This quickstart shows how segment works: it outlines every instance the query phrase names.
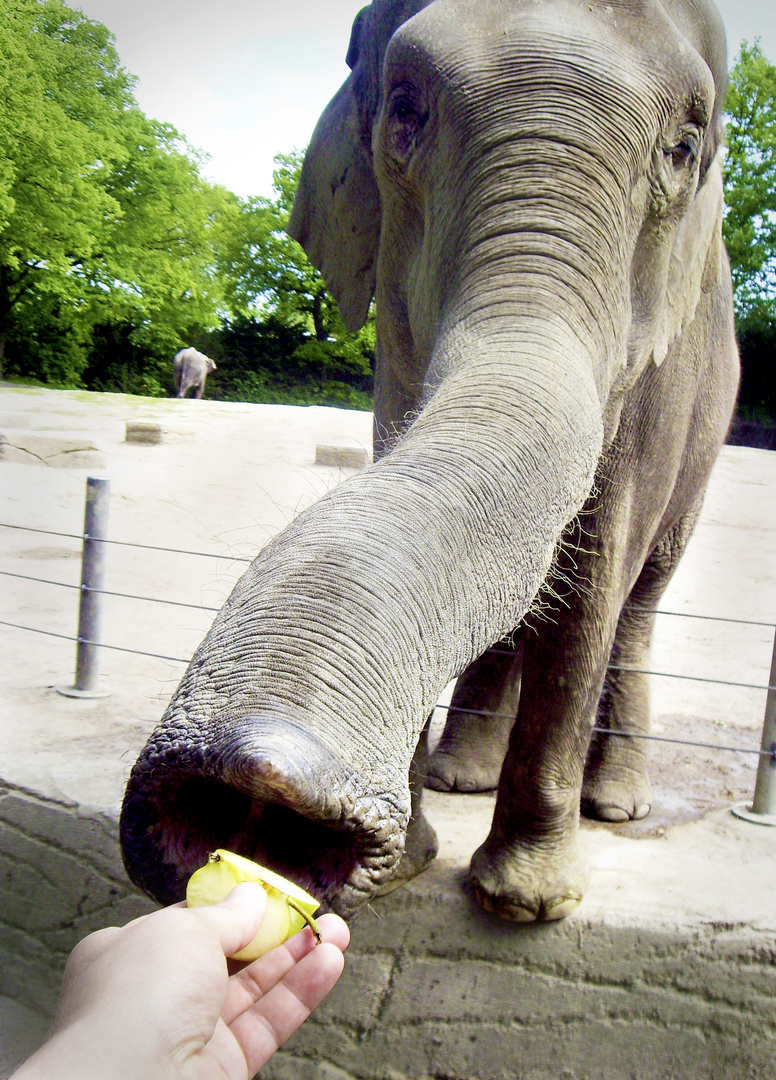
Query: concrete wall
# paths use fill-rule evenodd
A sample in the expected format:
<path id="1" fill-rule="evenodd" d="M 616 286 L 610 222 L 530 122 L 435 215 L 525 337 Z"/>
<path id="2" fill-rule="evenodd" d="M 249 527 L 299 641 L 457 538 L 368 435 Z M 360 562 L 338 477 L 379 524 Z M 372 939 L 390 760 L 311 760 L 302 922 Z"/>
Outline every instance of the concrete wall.
<path id="1" fill-rule="evenodd" d="M 78 940 L 95 929 L 120 924 L 153 909 L 152 903 L 137 893 L 126 879 L 119 853 L 115 820 L 98 812 L 81 812 L 76 805 L 65 805 L 0 782 L 0 993 L 47 1017 L 53 1016 L 58 996 L 60 978 L 66 958 Z"/>
<path id="2" fill-rule="evenodd" d="M 582 835 L 592 867 L 590 891 L 573 917 L 555 924 L 512 926 L 482 912 L 464 887 L 471 838 L 484 838 L 490 817 L 488 802 L 444 795 L 428 812 L 440 832 L 440 860 L 416 881 L 377 902 L 357 921 L 345 974 L 329 1000 L 264 1071 L 273 1080 L 565 1080 L 764 1080 L 775 1077 L 776 917 L 772 900 L 774 832 L 754 825 L 754 834 L 725 812 L 675 831 L 670 838 L 628 842 L 593 826 Z"/>
<path id="3" fill-rule="evenodd" d="M 460 891 L 442 904 L 433 896 L 399 896 L 380 909 L 382 921 L 361 921 L 354 934 L 354 950 L 342 981 L 325 1007 L 264 1070 L 274 1080 L 326 1080 L 424 1078 L 436 1080 L 561 1080 L 687 1080 L 695 1077 L 707 1080 L 763 1080 L 774 1075 L 774 939 L 732 927 L 699 927 L 692 931 L 597 924 L 581 918 L 552 927 L 522 928 L 499 926 L 485 920 Z"/>
<path id="4" fill-rule="evenodd" d="M 764 1080 L 776 1076 L 774 1005 L 776 998 L 776 911 L 770 831 L 722 816 L 675 831 L 678 841 L 627 841 L 593 826 L 584 837 L 593 868 L 592 890 L 575 916 L 558 924 L 514 926 L 482 913 L 465 888 L 465 870 L 470 847 L 487 830 L 491 799 L 430 794 L 429 813 L 440 833 L 441 859 L 416 881 L 377 901 L 355 922 L 344 977 L 326 1003 L 261 1073 L 270 1080 L 691 1080 Z M 118 853 L 115 819 L 6 786 L 0 790 L 0 886 L 4 900 L 0 924 L 0 993 L 43 1016 L 54 1013 L 59 975 L 69 950 L 81 936 L 99 927 L 123 922 L 152 908 L 125 880 Z M 707 873 L 715 874 L 726 849 L 729 869 L 737 852 L 736 883 L 722 898 L 695 894 Z"/>

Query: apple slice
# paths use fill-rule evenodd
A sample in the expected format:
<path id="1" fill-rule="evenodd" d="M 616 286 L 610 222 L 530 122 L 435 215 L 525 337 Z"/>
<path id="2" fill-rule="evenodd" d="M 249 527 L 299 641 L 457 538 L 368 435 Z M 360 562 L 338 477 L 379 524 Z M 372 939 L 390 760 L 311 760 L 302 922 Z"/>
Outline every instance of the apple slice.
<path id="1" fill-rule="evenodd" d="M 208 862 L 191 876 L 187 885 L 186 900 L 189 907 L 211 905 L 223 900 L 237 884 L 248 881 L 255 882 L 263 887 L 268 897 L 267 911 L 258 932 L 248 945 L 233 955 L 233 959 L 250 961 L 258 958 L 290 938 L 305 926 L 309 924 L 319 944 L 321 940 L 313 914 L 321 906 L 316 899 L 292 882 L 246 858 L 224 849 L 219 849 L 209 855 Z"/>

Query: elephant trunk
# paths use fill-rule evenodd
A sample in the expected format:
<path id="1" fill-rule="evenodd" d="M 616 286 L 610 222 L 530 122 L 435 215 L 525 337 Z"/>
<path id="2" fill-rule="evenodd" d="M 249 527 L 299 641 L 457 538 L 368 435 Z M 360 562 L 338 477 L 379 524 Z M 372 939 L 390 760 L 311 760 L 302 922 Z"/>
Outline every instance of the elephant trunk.
<path id="1" fill-rule="evenodd" d="M 163 903 L 181 899 L 187 877 L 215 846 L 230 848 L 286 874 L 336 910 L 348 916 L 395 873 L 410 812 L 409 767 L 422 726 L 446 683 L 519 622 L 546 577 L 558 537 L 589 493 L 603 437 L 592 360 L 550 324 L 522 334 L 453 332 L 440 338 L 434 366 L 446 374 L 422 412 L 391 452 L 308 509 L 264 549 L 238 584 L 196 653 L 171 704 L 131 774 L 122 811 L 121 836 L 127 870 L 138 884 Z"/>

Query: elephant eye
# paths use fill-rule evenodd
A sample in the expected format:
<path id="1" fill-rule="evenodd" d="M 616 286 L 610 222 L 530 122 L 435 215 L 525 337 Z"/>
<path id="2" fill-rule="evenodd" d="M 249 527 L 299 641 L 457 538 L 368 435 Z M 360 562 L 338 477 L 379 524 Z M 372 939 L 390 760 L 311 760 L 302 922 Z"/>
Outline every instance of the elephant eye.
<path id="1" fill-rule="evenodd" d="M 402 157 L 406 157 L 410 152 L 414 138 L 424 125 L 428 117 L 427 111 L 421 112 L 418 100 L 419 96 L 414 87 L 405 84 L 396 88 L 390 97 L 388 114 L 391 122 L 391 141 L 395 152 Z"/>
<path id="2" fill-rule="evenodd" d="M 419 119 L 416 111 L 412 103 L 406 98 L 401 98 L 394 102 L 393 109 L 394 115 L 399 122 L 404 123 L 413 122 Z"/>
<path id="3" fill-rule="evenodd" d="M 670 158 L 674 167 L 678 168 L 692 164 L 695 158 L 695 152 L 693 147 L 686 143 L 681 143 L 666 151 L 666 156 Z"/>
<path id="4" fill-rule="evenodd" d="M 416 102 L 416 97 L 411 88 L 399 87 L 393 94 L 390 101 L 390 113 L 393 120 L 405 127 L 412 127 L 416 129 L 421 126 L 422 120 Z"/>
<path id="5" fill-rule="evenodd" d="M 699 156 L 700 138 L 699 132 L 694 127 L 680 132 L 676 143 L 664 151 L 665 156 L 671 163 L 675 169 L 687 168 L 693 166 Z"/>

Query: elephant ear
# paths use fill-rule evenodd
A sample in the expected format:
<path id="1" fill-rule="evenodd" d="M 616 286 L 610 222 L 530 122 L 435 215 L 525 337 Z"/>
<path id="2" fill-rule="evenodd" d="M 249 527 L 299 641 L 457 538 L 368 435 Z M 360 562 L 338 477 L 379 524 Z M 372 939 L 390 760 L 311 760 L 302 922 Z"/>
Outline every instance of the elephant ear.
<path id="1" fill-rule="evenodd" d="M 653 357 L 657 367 L 663 362 L 672 343 L 693 319 L 705 281 L 712 282 L 719 272 L 721 255 L 721 230 L 723 210 L 723 184 L 720 164 L 718 157 L 707 170 L 703 184 L 698 190 L 688 211 L 680 222 L 675 234 L 669 261 L 663 306 L 655 333 Z"/>
<path id="2" fill-rule="evenodd" d="M 375 288 L 376 266 L 381 220 L 380 199 L 372 168 L 369 140 L 372 132 L 364 133 L 352 74 L 324 111 L 316 127 L 304 161 L 299 184 L 287 232 L 302 245 L 310 260 L 322 273 L 339 306 L 347 329 L 354 332 L 364 324 Z"/>

